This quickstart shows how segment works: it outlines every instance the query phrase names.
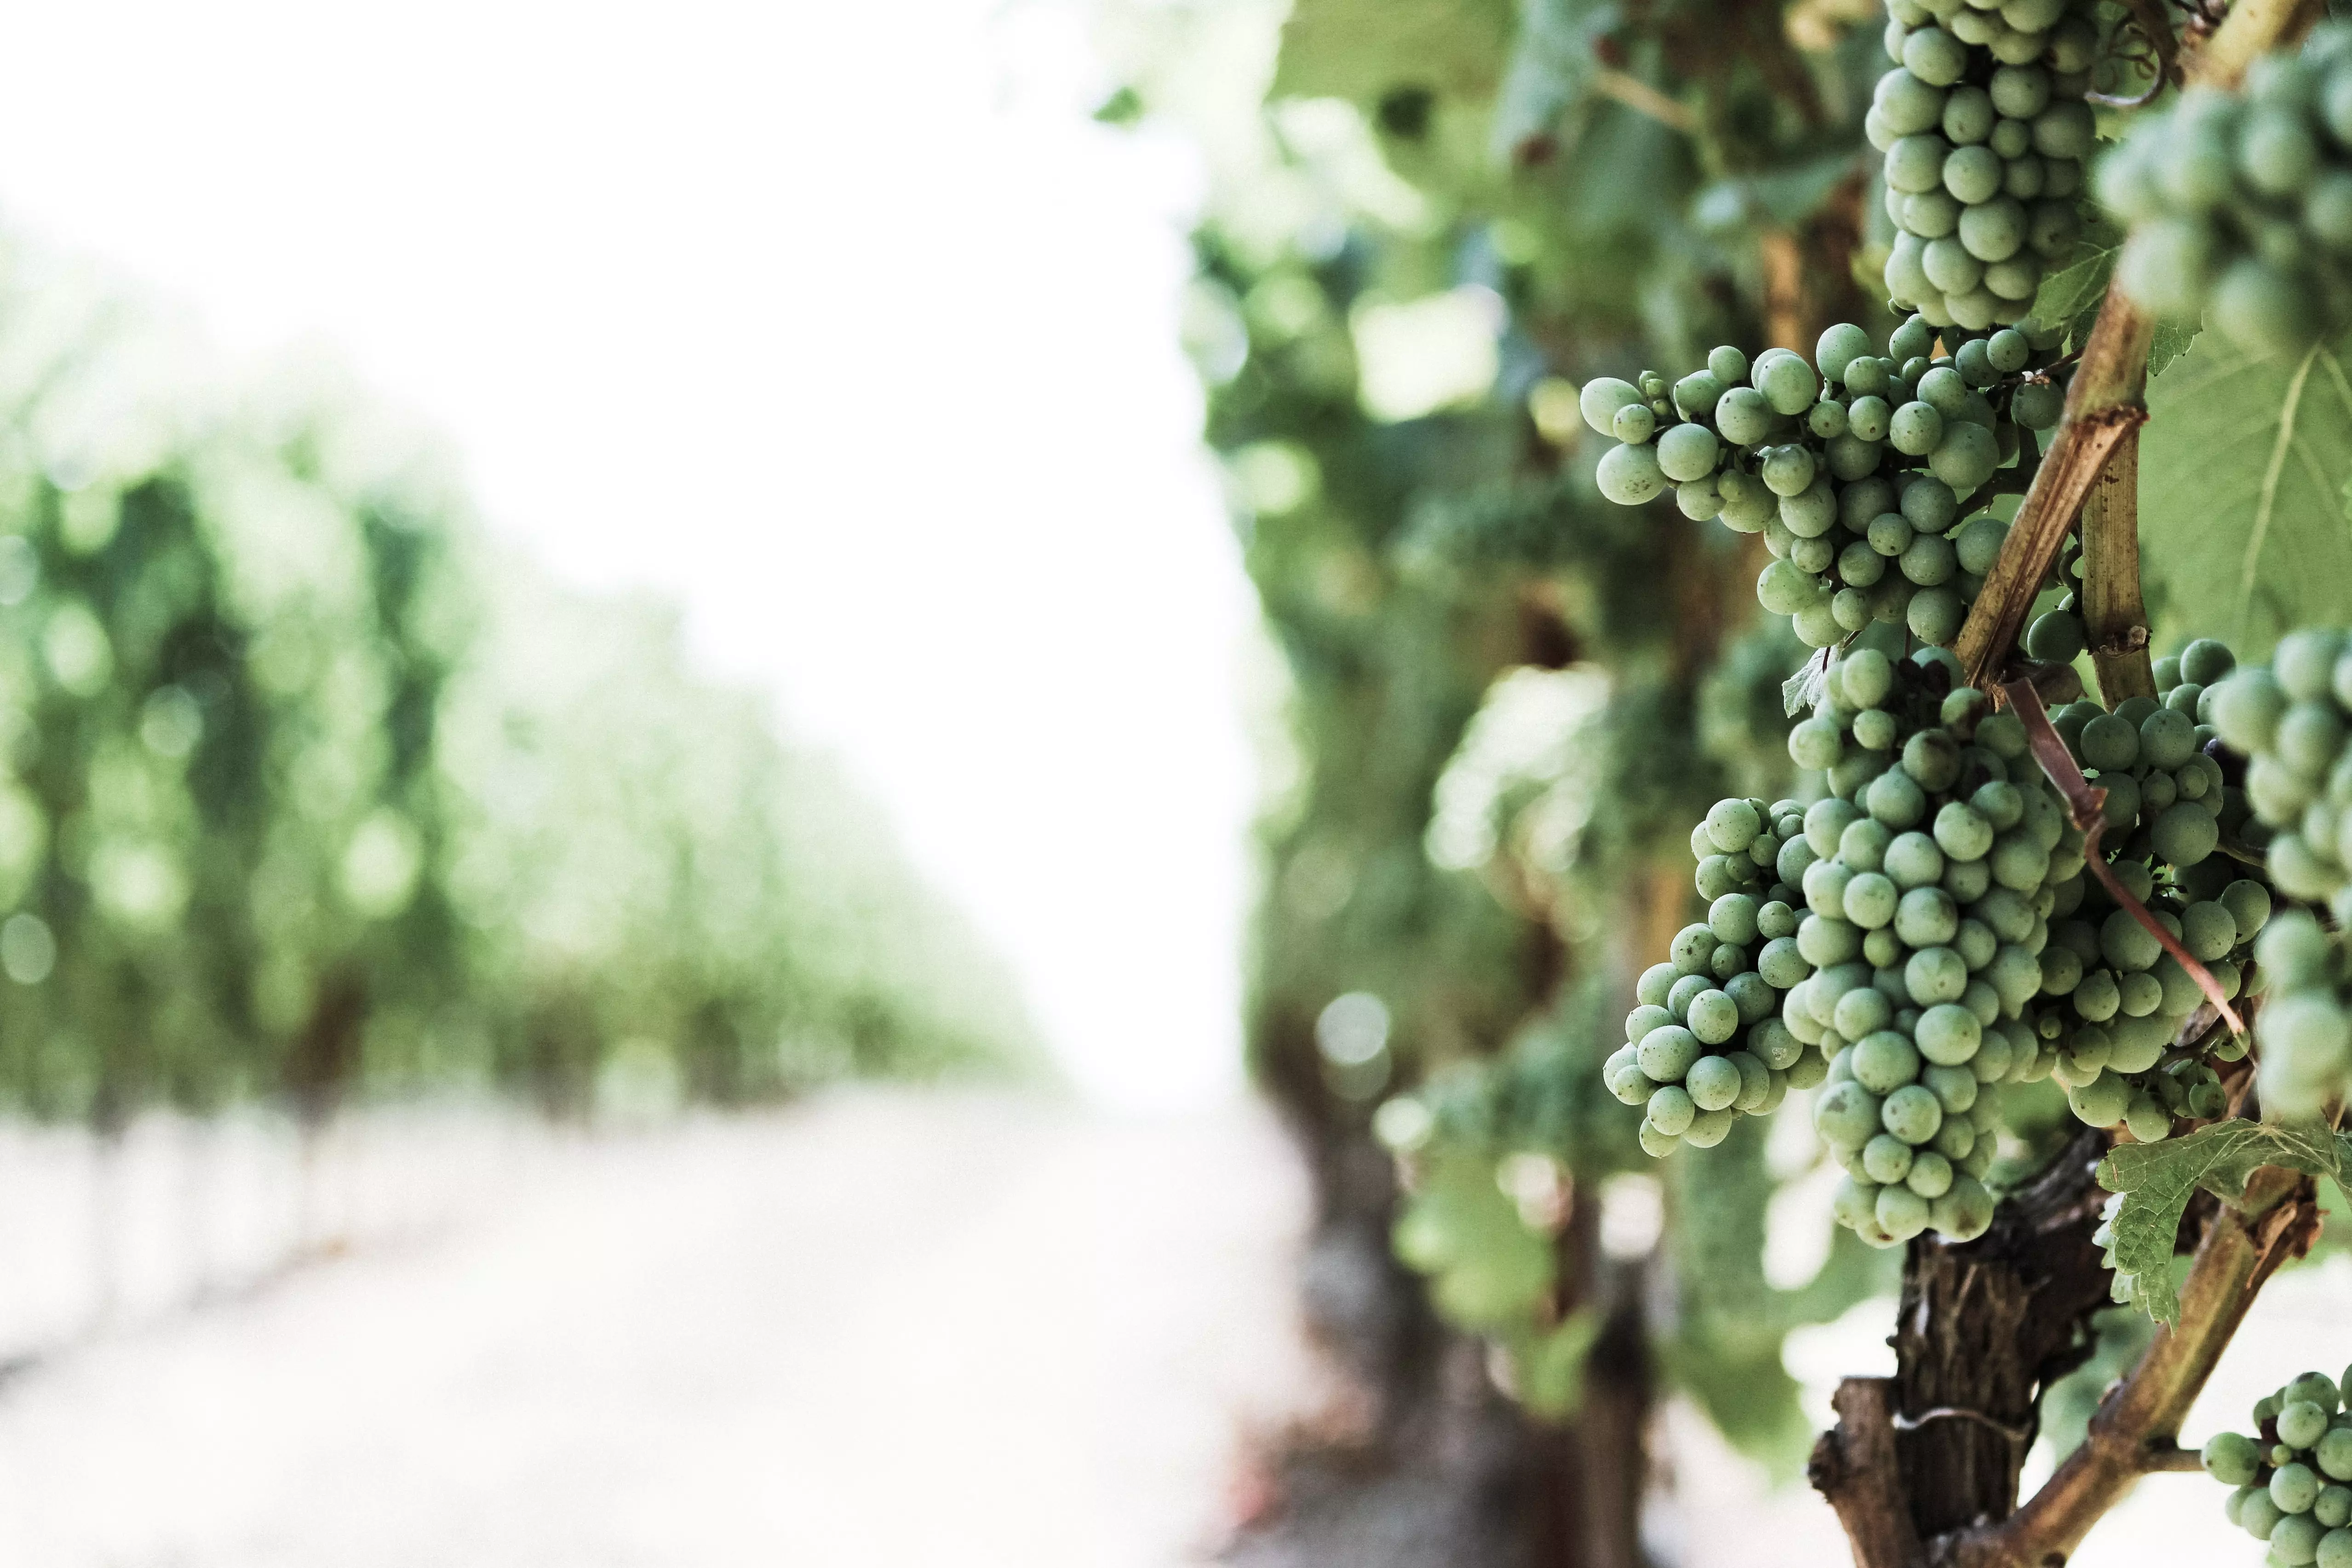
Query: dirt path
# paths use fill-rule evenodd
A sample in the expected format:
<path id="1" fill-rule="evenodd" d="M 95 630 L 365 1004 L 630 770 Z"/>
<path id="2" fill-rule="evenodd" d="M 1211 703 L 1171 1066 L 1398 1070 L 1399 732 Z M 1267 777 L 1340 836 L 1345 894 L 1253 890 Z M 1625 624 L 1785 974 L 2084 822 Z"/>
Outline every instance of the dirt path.
<path id="1" fill-rule="evenodd" d="M 867 1092 L 793 1112 L 552 1152 L 498 1216 L 437 1238 L 317 1266 L 250 1301 L 215 1308 L 57 1358 L 0 1389 L 0 1562 L 32 1568 L 887 1568 L 898 1564 L 1115 1568 L 1192 1562 L 1217 1532 L 1238 1412 L 1276 1413 L 1295 1403 L 1307 1375 L 1291 1336 L 1287 1256 L 1303 1203 L 1299 1179 L 1276 1131 L 1254 1112 L 1127 1125 L 1009 1101 Z"/>

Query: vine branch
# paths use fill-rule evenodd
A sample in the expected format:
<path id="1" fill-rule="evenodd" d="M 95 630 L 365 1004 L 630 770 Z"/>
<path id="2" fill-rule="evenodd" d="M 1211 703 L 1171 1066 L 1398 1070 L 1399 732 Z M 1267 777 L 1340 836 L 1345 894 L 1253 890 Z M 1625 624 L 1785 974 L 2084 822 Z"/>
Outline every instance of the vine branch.
<path id="1" fill-rule="evenodd" d="M 2177 1468 L 2179 1427 L 2264 1282 L 2283 1263 L 2306 1250 L 2319 1226 L 2315 1186 L 2310 1178 L 2276 1166 L 2256 1171 L 2239 1206 L 2218 1206 L 2198 1247 L 2182 1292 L 2179 1325 L 2161 1328 L 2132 1373 L 2104 1398 L 2084 1441 L 2030 1501 L 2000 1523 L 1958 1534 L 1935 1560 L 1952 1568 L 2030 1568 L 2071 1557 L 2090 1529 L 2145 1473 Z"/>

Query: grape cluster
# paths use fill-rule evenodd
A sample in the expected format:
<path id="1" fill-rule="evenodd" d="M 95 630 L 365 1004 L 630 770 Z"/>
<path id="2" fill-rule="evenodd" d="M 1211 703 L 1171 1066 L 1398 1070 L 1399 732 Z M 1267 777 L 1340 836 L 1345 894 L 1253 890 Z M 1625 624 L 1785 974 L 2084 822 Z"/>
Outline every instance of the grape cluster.
<path id="1" fill-rule="evenodd" d="M 2352 28 L 2338 25 L 2316 28 L 2301 52 L 2267 55 L 2252 64 L 2242 94 L 2193 86 L 2163 112 L 2144 115 L 2098 171 L 2099 197 L 2131 230 L 2116 274 L 2123 289 L 2154 314 L 2194 322 L 2201 316 L 2231 341 L 2252 353 L 2293 352 L 2352 316 Z"/>
<path id="2" fill-rule="evenodd" d="M 2231 1521 L 2270 1546 L 2269 1561 L 2284 1568 L 2352 1568 L 2352 1419 L 2342 1407 L 2352 1392 L 2352 1367 L 2338 1380 L 2309 1371 L 2255 1405 L 2256 1436 L 2223 1431 L 2206 1443 L 2200 1458 L 2208 1474 L 2234 1489 L 2223 1508 Z"/>
<path id="3" fill-rule="evenodd" d="M 1879 79 L 1864 125 L 1873 145 L 1883 152 L 1886 208 L 1899 233 L 1884 271 L 1889 296 L 1935 326 L 1983 330 L 2026 317 L 2050 260 L 2065 253 L 2081 231 L 2075 203 L 2096 134 L 2092 109 L 2084 100 L 2099 40 L 2086 5 L 2064 0 L 1892 0 L 1885 47 L 1896 66 Z"/>
<path id="4" fill-rule="evenodd" d="M 1917 315 L 1894 331 L 1886 356 L 1875 355 L 1863 328 L 1840 323 L 1821 335 L 1813 365 L 1789 350 L 1768 350 L 1751 363 L 1737 347 L 1714 349 L 1705 368 L 1671 384 L 1653 371 L 1635 383 L 1597 377 L 1580 390 L 1580 411 L 1591 427 L 1621 442 L 1601 458 L 1595 477 L 1604 497 L 1622 505 L 1642 505 L 1672 488 L 1685 515 L 1763 536 L 1773 559 L 1758 579 L 1759 601 L 1771 613 L 1789 616 L 1807 647 L 1829 647 L 1874 622 L 1903 626 L 1922 642 L 1950 645 L 2007 532 L 2007 524 L 1970 510 L 2000 466 L 2037 451 L 2030 432 L 2056 424 L 2064 394 L 2040 371 L 2056 340 L 2031 321 L 1985 335 L 1945 334 L 1949 355 L 1930 358 L 1937 334 Z"/>
<path id="5" fill-rule="evenodd" d="M 2352 723 L 2352 640 L 2334 628 L 2302 628 L 2281 638 L 2268 668 L 2250 666 L 2213 687 L 2205 700 L 2213 724 L 2226 745 L 2248 755 L 2244 794 L 2256 819 L 2275 832 L 2268 845 L 2268 867 L 2273 886 L 2291 898 L 2332 902 L 2339 925 L 2352 913 L 2352 750 L 2347 730 Z"/>
<path id="6" fill-rule="evenodd" d="M 2055 1054 L 2051 1074 L 2064 1087 L 2075 1117 L 2090 1126 L 2125 1125 L 2141 1143 L 2163 1140 L 2178 1116 L 2210 1121 L 2224 1114 L 2228 1101 L 2208 1054 L 2179 1039 L 2183 1024 L 2204 1000 L 2200 988 L 2130 912 L 2113 903 L 2099 884 L 2087 879 L 2063 889 L 2042 962 L 2044 992 L 2053 1000 L 2042 1009 L 2036 1029 Z M 2213 899 L 2196 899 L 2175 886 L 2157 886 L 2145 861 L 2119 860 L 2113 868 L 2119 880 L 2212 974 L 2225 996 L 2236 996 L 2253 935 L 2270 917 L 2268 890 L 2253 879 L 2234 879 Z M 2243 1054 L 2242 1043 L 2223 1041 L 2209 1056 L 2225 1061 Z"/>
<path id="7" fill-rule="evenodd" d="M 2207 685 L 2228 675 L 2235 660 L 2223 644 L 2202 639 L 2156 664 L 2159 699 L 2128 699 L 2112 714 L 2085 700 L 2060 709 L 2052 721 L 2088 778 L 2105 790 L 2104 843 L 2114 876 L 2210 973 L 2226 997 L 2238 994 L 2249 946 L 2272 912 L 2269 890 L 2256 879 L 2231 877 L 2231 862 L 2215 857 L 2227 791 L 2221 764 L 2203 750 L 2214 731 L 2197 719 Z M 2210 1120 L 2222 1113 L 2227 1100 L 2208 1055 L 2179 1043 L 2183 1023 L 2204 1001 L 2201 990 L 2179 962 L 2094 879 L 2060 888 L 2048 949 L 2042 954 L 2043 993 L 2053 1000 L 2042 1009 L 2037 1031 L 2057 1055 L 2053 1069 L 2079 1120 L 2095 1126 L 2126 1125 L 2140 1142 L 2164 1139 L 2177 1116 Z M 2211 1053 L 2227 1061 L 2243 1054 L 2242 1042 L 2223 1041 Z"/>
<path id="8" fill-rule="evenodd" d="M 2296 1119 L 2320 1115 L 2331 1101 L 2352 1092 L 2352 1018 L 2346 1006 L 2347 965 L 2342 949 L 2307 912 L 2297 910 L 2279 916 L 2255 948 L 2257 960 L 2270 985 L 2255 1024 L 2256 1039 L 2262 1049 L 2257 1084 L 2265 1111 Z"/>
<path id="9" fill-rule="evenodd" d="M 1964 1240 L 1989 1226 L 1993 1203 L 1980 1179 L 1991 1161 L 1996 1107 L 1989 1087 L 2033 1076 L 2041 1055 L 2023 1010 L 2041 987 L 2040 961 L 2054 888 L 2082 870 L 2081 840 L 2028 756 L 2026 731 L 2013 714 L 1992 714 L 1979 692 L 1952 688 L 1949 658 L 1927 649 L 1900 665 L 1864 648 L 1831 666 L 1818 710 L 1791 731 L 1790 753 L 1801 767 L 1825 771 L 1832 795 L 1806 811 L 1804 836 L 1779 867 L 1783 879 L 1796 870 L 1808 911 L 1795 940 L 1813 974 L 1787 993 L 1781 1021 L 1829 1062 L 1813 1123 L 1847 1173 L 1832 1205 L 1838 1219 L 1874 1245 L 1892 1246 L 1928 1228 Z"/>
<path id="10" fill-rule="evenodd" d="M 1677 932 L 1668 959 L 1646 970 L 1636 985 L 1636 1005 L 1625 1019 L 1626 1044 L 1603 1065 L 1604 1082 L 1621 1102 L 1645 1107 L 1639 1139 L 1647 1152 L 1663 1157 L 1681 1142 L 1706 1148 L 1720 1142 L 1740 1113 L 1766 1114 L 1778 1108 L 1790 1087 L 1807 1088 L 1822 1079 L 1827 1064 L 1801 1044 L 1779 1017 L 1783 993 L 1812 972 L 1798 948 L 1800 893 L 1780 879 L 1780 867 L 1803 837 L 1803 808 L 1800 804 L 1733 798 L 1717 802 L 1692 835 L 1698 892 L 1708 900 L 1708 918 Z"/>

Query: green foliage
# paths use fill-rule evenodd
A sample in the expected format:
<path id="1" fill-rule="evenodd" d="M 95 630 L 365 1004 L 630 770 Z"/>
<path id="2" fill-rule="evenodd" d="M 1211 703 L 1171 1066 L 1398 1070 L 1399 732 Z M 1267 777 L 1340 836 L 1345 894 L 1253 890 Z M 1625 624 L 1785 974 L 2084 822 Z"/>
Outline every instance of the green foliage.
<path id="1" fill-rule="evenodd" d="M 2262 1166 L 2273 1165 L 2342 1181 L 2346 1159 L 2352 1154 L 2352 1137 L 2324 1129 L 2281 1127 L 2230 1120 L 2160 1143 L 2119 1145 L 2102 1162 L 2098 1173 L 2101 1184 L 2116 1195 L 2105 1231 L 2116 1272 L 2137 1279 L 2137 1298 L 2156 1321 L 2171 1325 L 2179 1321 L 2179 1302 L 2170 1273 L 2180 1219 L 2193 1193 L 2202 1188 L 2231 1206 L 2242 1202 L 2248 1179 Z"/>
<path id="2" fill-rule="evenodd" d="M 281 383 L 223 413 L 142 371 L 159 331 L 119 302 L 94 309 L 29 287 L 23 266 L 0 306 L 0 1097 L 16 1110 L 110 1126 L 159 1101 L 204 1111 L 241 1098 L 280 1097 L 314 1121 L 353 1094 L 509 1084 L 559 1110 L 584 1111 L 608 1063 L 663 1081 L 665 1098 L 751 1099 L 835 1074 L 1024 1059 L 1029 1035 L 1002 976 L 888 851 L 887 835 L 823 761 L 781 743 L 765 711 L 686 668 L 667 618 L 581 602 L 552 589 L 523 562 L 488 557 L 440 463 L 358 397 L 328 384 Z M 816 834 L 873 847 L 844 855 Z"/>
<path id="3" fill-rule="evenodd" d="M 2341 617 L 2344 583 L 2352 579 L 2352 531 L 2347 531 L 2344 485 L 2352 469 L 2352 388 L 2337 344 L 2317 344 L 2297 354 L 2253 358 L 2209 333 L 2149 384 L 2150 420 L 2141 437 L 2140 520 L 2144 579 L 2159 640 L 2225 637 L 2242 656 L 2260 657 L 2291 626 Z"/>

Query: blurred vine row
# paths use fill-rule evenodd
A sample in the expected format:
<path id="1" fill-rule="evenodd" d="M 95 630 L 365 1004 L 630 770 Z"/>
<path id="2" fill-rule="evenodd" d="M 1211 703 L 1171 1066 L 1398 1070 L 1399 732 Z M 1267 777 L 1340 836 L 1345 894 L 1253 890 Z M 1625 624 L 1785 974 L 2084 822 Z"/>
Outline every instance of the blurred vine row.
<path id="1" fill-rule="evenodd" d="M 313 1125 L 355 1100 L 469 1090 L 505 1093 L 566 1118 L 619 1106 L 757 1102 L 852 1073 L 931 1075 L 1034 1066 L 1034 1038 L 1008 979 L 981 942 L 908 869 L 878 816 L 826 756 L 791 742 L 761 700 L 696 671 L 673 614 L 656 602 L 596 600 L 562 589 L 486 537 L 436 447 L 327 373 L 289 373 L 238 396 L 169 327 L 77 268 L 16 243 L 0 249 L 0 1105 L 20 1115 L 114 1130 L 150 1107 L 207 1114 L 238 1103 L 282 1104 Z"/>

